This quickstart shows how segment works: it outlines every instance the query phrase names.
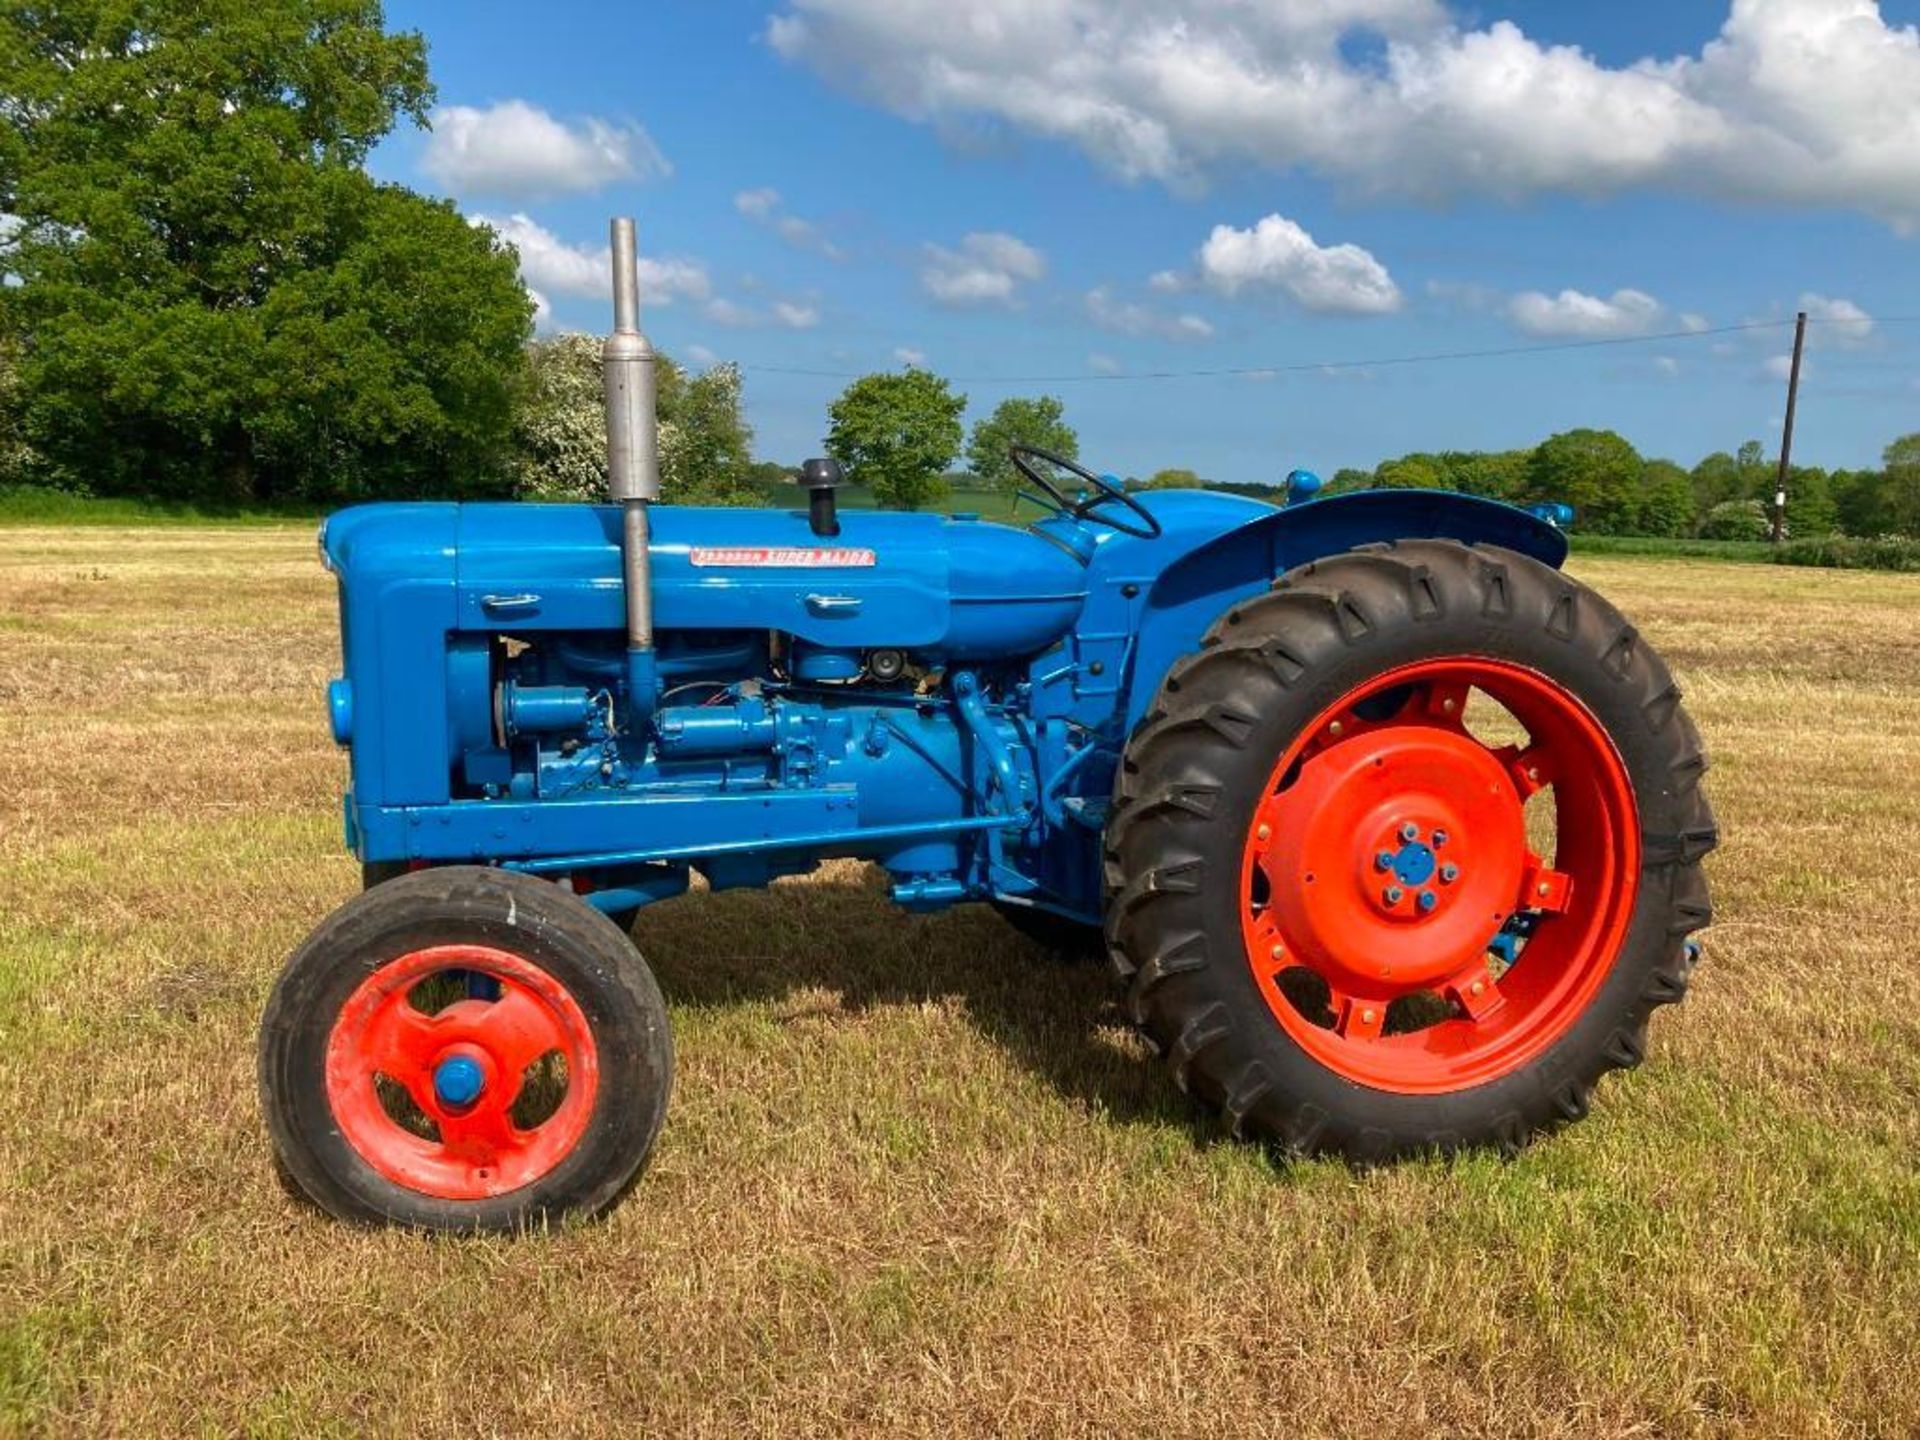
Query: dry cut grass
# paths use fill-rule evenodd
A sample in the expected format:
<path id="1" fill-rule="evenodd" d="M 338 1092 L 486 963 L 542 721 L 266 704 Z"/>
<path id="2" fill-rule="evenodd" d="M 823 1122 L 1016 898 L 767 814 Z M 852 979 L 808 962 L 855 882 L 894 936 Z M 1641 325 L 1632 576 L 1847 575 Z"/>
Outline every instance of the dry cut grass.
<path id="1" fill-rule="evenodd" d="M 1676 662 L 1717 762 L 1711 785 L 1727 838 L 1714 870 L 1721 910 L 1691 1002 L 1660 1017 L 1648 1066 L 1604 1085 L 1594 1118 L 1517 1160 L 1418 1164 L 1363 1175 L 1219 1141 L 1123 1027 L 1101 973 L 1052 964 L 983 912 L 903 918 L 858 867 L 838 866 L 765 894 L 695 895 L 643 915 L 636 934 L 672 1001 L 681 1066 L 669 1124 L 647 1181 L 608 1222 L 510 1243 L 346 1231 L 287 1201 L 273 1181 L 253 1090 L 253 1026 L 279 959 L 357 880 L 336 842 L 341 760 L 326 741 L 319 689 L 335 658 L 330 589 L 305 531 L 0 531 L 0 1099 L 0 1431 L 62 1435 L 1083 1434 L 1907 1435 L 1920 1429 L 1912 1356 L 1920 1346 L 1920 885 L 1920 579 L 1622 558 L 1578 562 Z"/>

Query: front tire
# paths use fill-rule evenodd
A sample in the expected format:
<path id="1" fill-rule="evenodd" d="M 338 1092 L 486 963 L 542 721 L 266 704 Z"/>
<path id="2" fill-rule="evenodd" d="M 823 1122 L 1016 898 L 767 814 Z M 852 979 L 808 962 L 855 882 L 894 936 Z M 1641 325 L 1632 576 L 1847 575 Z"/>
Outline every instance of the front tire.
<path id="1" fill-rule="evenodd" d="M 262 1024 L 259 1064 L 262 1103 L 278 1163 L 301 1192 L 339 1219 L 444 1230 L 504 1230 L 607 1209 L 638 1179 L 665 1114 L 671 1084 L 672 1048 L 665 1006 L 652 975 L 628 938 L 595 910 L 548 882 L 495 868 L 434 868 L 392 878 L 342 905 L 294 952 L 272 992 Z"/>
<path id="2" fill-rule="evenodd" d="M 1292 1150 L 1369 1160 L 1487 1145 L 1514 1150 L 1536 1133 L 1584 1116 L 1599 1076 L 1640 1062 L 1650 1012 L 1685 995 L 1693 952 L 1686 938 L 1711 918 L 1701 861 L 1717 837 L 1700 782 L 1705 755 L 1666 667 L 1610 605 L 1574 580 L 1514 551 L 1410 540 L 1339 556 L 1291 571 L 1267 594 L 1232 607 L 1170 675 L 1129 745 L 1118 778 L 1105 849 L 1109 945 L 1135 1020 L 1168 1059 L 1178 1083 L 1222 1112 L 1235 1132 L 1266 1137 Z"/>

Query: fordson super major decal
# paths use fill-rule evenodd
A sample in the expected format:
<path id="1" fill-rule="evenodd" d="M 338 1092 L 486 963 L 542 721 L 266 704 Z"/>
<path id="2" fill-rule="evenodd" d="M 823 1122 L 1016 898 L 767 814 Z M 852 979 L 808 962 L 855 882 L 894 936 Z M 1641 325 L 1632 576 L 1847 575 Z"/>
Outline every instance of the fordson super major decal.
<path id="1" fill-rule="evenodd" d="M 703 568 L 727 567 L 811 569 L 873 567 L 876 563 L 875 551 L 862 548 L 769 547 L 693 547 L 690 552 L 690 565 Z"/>

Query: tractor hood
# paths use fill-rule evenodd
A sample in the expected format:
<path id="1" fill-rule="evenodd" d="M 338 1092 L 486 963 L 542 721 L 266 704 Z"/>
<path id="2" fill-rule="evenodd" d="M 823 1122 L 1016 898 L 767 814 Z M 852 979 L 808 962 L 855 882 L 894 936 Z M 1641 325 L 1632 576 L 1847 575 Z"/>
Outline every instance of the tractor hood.
<path id="1" fill-rule="evenodd" d="M 974 520 L 889 512 L 841 511 L 839 536 L 815 536 L 803 511 L 655 506 L 652 510 L 653 603 L 656 629 L 774 630 L 832 647 L 903 647 L 948 660 L 1000 659 L 1039 651 L 1063 634 L 1079 614 L 1087 592 L 1086 567 L 1066 548 L 1030 531 Z M 444 585 L 459 630 L 619 630 L 623 624 L 618 509 L 609 505 L 386 503 L 351 508 L 330 518 L 322 530 L 322 547 L 350 611 L 394 578 Z"/>

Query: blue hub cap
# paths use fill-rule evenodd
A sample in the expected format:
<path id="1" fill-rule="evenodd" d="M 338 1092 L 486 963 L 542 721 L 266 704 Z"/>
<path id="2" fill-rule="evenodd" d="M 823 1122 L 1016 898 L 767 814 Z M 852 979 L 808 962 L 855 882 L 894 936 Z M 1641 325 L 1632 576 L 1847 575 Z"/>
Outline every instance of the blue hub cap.
<path id="1" fill-rule="evenodd" d="M 480 1065 L 468 1055 L 454 1055 L 440 1062 L 434 1070 L 433 1081 L 436 1097 L 449 1108 L 461 1108 L 472 1104 L 478 1097 L 484 1087 L 485 1077 Z"/>
<path id="2" fill-rule="evenodd" d="M 1394 853 L 1390 868 L 1395 876 L 1403 885 L 1412 886 L 1422 885 L 1433 876 L 1436 868 L 1436 858 L 1432 849 L 1426 844 L 1416 840 L 1408 840 Z"/>

